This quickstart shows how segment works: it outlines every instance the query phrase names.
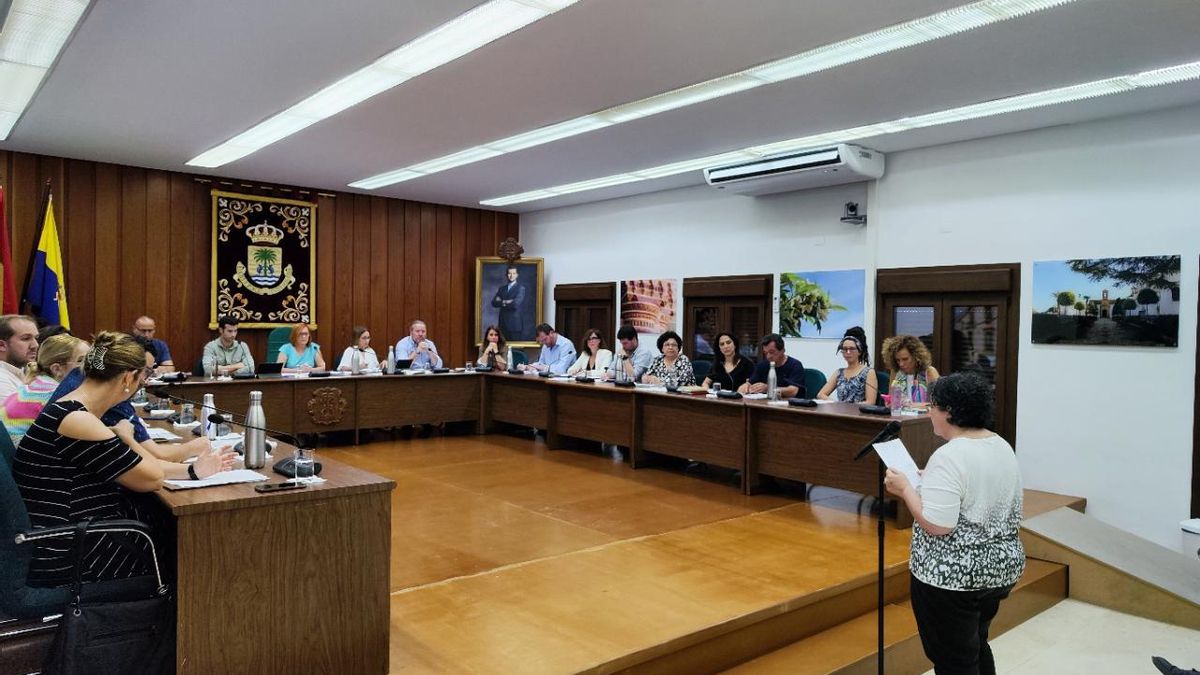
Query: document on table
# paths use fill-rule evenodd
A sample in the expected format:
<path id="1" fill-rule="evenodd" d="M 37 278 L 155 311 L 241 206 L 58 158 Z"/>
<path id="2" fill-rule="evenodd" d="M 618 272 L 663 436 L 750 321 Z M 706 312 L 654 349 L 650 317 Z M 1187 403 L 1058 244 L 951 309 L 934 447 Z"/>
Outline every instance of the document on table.
<path id="1" fill-rule="evenodd" d="M 901 440 L 896 439 L 882 443 L 877 443 L 873 446 L 878 455 L 888 468 L 903 473 L 914 487 L 919 487 L 921 483 L 921 477 L 914 461 Z"/>
<path id="2" fill-rule="evenodd" d="M 182 437 L 169 431 L 168 430 L 156 427 L 147 428 L 150 439 L 157 441 L 172 441 L 181 440 Z"/>
<path id="3" fill-rule="evenodd" d="M 169 479 L 164 481 L 164 485 L 167 489 L 176 490 L 188 489 L 242 483 L 267 481 L 268 477 L 256 471 L 245 469 L 221 472 L 200 480 L 176 479 Z"/>

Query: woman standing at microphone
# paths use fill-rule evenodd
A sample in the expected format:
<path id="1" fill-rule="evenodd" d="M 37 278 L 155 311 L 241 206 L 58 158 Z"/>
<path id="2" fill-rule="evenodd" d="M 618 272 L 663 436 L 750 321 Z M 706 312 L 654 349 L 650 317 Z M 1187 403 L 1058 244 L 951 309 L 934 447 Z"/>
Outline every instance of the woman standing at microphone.
<path id="1" fill-rule="evenodd" d="M 911 547 L 911 600 L 925 654 L 934 663 L 936 673 L 995 673 L 995 664 L 987 641 L 990 624 L 1000 605 L 1024 571 L 1025 555 L 1018 534 L 1022 519 L 1022 488 L 1019 470 L 1012 447 L 1004 439 L 986 428 L 992 423 L 994 405 L 991 384 L 971 373 L 956 373 L 940 378 L 929 386 L 930 416 L 934 433 L 948 441 L 931 455 L 918 487 L 912 486 L 903 474 L 889 469 L 884 482 L 888 491 L 902 499 L 915 518 Z"/>

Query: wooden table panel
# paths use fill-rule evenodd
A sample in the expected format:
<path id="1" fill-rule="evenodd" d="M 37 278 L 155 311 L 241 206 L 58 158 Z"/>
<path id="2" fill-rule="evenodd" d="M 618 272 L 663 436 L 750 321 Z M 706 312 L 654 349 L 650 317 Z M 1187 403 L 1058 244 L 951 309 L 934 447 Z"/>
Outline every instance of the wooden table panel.
<path id="1" fill-rule="evenodd" d="M 439 374 L 437 375 L 368 377 L 357 378 L 357 425 L 360 429 L 421 424 L 478 420 L 480 413 L 480 391 L 483 378 L 476 374 Z"/>
<path id="2" fill-rule="evenodd" d="M 641 450 L 696 460 L 718 466 L 740 470 L 745 469 L 746 431 L 744 413 L 745 406 L 738 402 L 733 403 L 680 394 L 666 394 L 638 392 L 637 400 L 640 411 L 640 434 L 636 459 L 640 459 Z"/>
<path id="3" fill-rule="evenodd" d="M 390 495 L 394 482 L 327 458 L 321 458 L 325 483 L 300 490 L 271 494 L 256 493 L 252 483 L 157 494 L 176 519 L 178 600 L 176 667 L 178 673 L 254 672 L 259 673 L 387 673 L 389 664 Z M 273 483 L 283 478 L 271 473 Z"/>
<path id="4" fill-rule="evenodd" d="M 608 384 L 581 384 L 569 383 L 551 383 L 552 394 L 555 398 L 555 429 L 557 434 L 625 446 L 632 445 L 633 412 L 634 398 L 632 390 Z"/>
<path id="5" fill-rule="evenodd" d="M 249 392 L 261 391 L 266 426 L 294 434 L 294 381 L 288 378 L 276 377 L 264 377 L 253 380 L 207 380 L 201 377 L 190 379 L 184 383 L 150 388 L 151 393 L 162 393 L 195 402 L 196 414 L 199 415 L 200 407 L 204 394 L 213 393 L 216 407 L 235 413 L 235 421 L 241 422 L 249 406 Z"/>
<path id="6" fill-rule="evenodd" d="M 890 418 L 876 418 L 878 424 L 871 424 L 866 420 L 823 414 L 820 409 L 802 410 L 747 405 L 750 432 L 753 442 L 750 453 L 758 459 L 751 464 L 757 473 L 870 494 L 875 492 L 877 469 L 877 456 L 871 455 L 857 462 L 852 461 L 857 451 L 885 426 Z"/>
<path id="7" fill-rule="evenodd" d="M 346 430 L 354 430 L 356 422 L 356 400 L 357 378 L 332 377 L 312 379 L 306 378 L 294 380 L 294 433 L 315 433 Z"/>
<path id="8" fill-rule="evenodd" d="M 502 422 L 542 429 L 547 429 L 550 425 L 550 392 L 546 382 L 543 378 L 521 375 L 493 374 L 487 376 L 486 393 L 484 404 L 486 411 L 485 428 L 492 422 Z"/>

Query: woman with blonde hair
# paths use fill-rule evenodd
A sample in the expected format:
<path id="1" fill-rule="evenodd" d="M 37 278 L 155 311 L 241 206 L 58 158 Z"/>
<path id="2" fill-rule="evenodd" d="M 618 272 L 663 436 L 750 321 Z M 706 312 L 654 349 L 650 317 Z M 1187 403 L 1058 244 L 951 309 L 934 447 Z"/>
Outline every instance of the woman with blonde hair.
<path id="1" fill-rule="evenodd" d="M 928 348 L 917 337 L 910 335 L 898 335 L 886 339 L 881 348 L 883 363 L 890 372 L 889 392 L 899 392 L 904 403 L 919 407 L 927 407 L 929 400 L 928 387 L 939 378 L 939 373 L 932 365 L 932 357 Z"/>
<path id="2" fill-rule="evenodd" d="M 63 332 L 49 337 L 40 345 L 30 381 L 19 386 L 0 406 L 0 418 L 9 434 L 15 447 L 24 436 L 65 376 L 73 369 L 80 366 L 89 348 L 87 342 Z"/>
<path id="3" fill-rule="evenodd" d="M 283 372 L 308 372 L 314 370 L 324 370 L 326 365 L 318 345 L 311 340 L 311 329 L 309 325 L 304 323 L 297 323 L 293 327 L 289 338 L 289 342 L 280 347 L 277 362 L 284 364 Z"/>
<path id="4" fill-rule="evenodd" d="M 104 331 L 95 337 L 94 345 L 83 360 L 84 381 L 74 391 L 45 406 L 17 448 L 12 467 L 13 477 L 26 504 L 33 527 L 51 527 L 88 518 L 99 520 L 130 518 L 146 521 L 149 514 L 141 514 L 135 494 L 160 490 L 165 479 L 201 479 L 231 468 L 235 453 L 227 447 L 202 453 L 192 465 L 160 460 L 138 445 L 130 421 L 123 419 L 110 428 L 98 416 L 132 395 L 143 384 L 150 371 L 145 348 L 127 334 Z M 125 578 L 147 573 L 147 544 L 122 541 L 107 533 L 90 540 L 82 565 L 84 581 Z M 34 550 L 28 576 L 32 585 L 57 587 L 70 583 L 72 548 L 58 543 L 45 543 Z"/>

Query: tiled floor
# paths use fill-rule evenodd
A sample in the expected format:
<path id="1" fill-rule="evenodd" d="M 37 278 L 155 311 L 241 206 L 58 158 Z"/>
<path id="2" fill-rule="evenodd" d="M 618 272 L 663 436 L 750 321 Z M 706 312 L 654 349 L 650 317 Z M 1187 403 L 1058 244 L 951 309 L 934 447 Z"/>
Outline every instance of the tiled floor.
<path id="1" fill-rule="evenodd" d="M 1071 674 L 1104 675 L 1158 674 L 1150 660 L 1151 655 L 1160 655 L 1182 668 L 1200 668 L 1200 632 L 1121 613 L 1104 608 L 1072 600 L 1064 600 L 1048 610 L 991 641 L 999 675 Z"/>

